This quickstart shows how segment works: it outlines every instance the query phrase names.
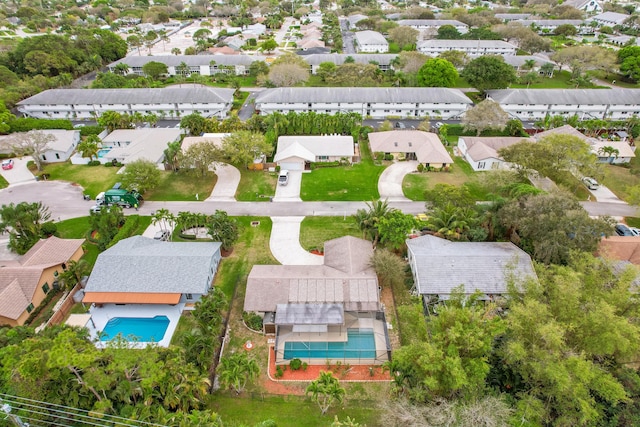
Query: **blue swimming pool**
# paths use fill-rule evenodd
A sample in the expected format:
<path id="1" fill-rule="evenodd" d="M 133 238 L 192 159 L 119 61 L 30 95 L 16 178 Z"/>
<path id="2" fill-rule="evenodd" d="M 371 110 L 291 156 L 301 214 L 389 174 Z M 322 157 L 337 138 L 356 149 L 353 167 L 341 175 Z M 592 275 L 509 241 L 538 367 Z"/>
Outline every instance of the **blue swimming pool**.
<path id="1" fill-rule="evenodd" d="M 158 342 L 164 338 L 167 329 L 170 322 L 167 316 L 162 315 L 151 318 L 133 318 L 117 317 L 110 319 L 103 329 L 100 341 L 108 341 L 120 334 L 128 341 L 149 342 Z"/>
<path id="2" fill-rule="evenodd" d="M 374 334 L 373 329 L 348 329 L 347 334 L 348 340 L 345 342 L 285 342 L 284 351 L 284 359 L 288 360 L 296 358 L 307 359 L 375 359 L 376 353 Z"/>
<path id="3" fill-rule="evenodd" d="M 108 153 L 112 150 L 110 148 L 108 149 L 102 149 L 98 150 L 97 154 L 98 158 L 102 158 Z"/>

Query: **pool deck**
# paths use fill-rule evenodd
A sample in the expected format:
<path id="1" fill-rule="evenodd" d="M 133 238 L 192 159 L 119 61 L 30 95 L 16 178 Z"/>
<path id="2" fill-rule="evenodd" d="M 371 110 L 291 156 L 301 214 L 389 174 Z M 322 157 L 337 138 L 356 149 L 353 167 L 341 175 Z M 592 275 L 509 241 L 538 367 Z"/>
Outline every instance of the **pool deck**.
<path id="1" fill-rule="evenodd" d="M 143 342 L 131 342 L 131 348 L 145 348 L 150 344 L 154 344 L 161 347 L 168 347 L 172 337 L 177 327 L 178 323 L 184 304 L 179 304 L 175 306 L 164 305 L 130 304 L 124 305 L 106 304 L 101 307 L 92 306 L 90 310 L 91 318 L 87 326 L 90 332 L 91 338 L 95 340 L 96 347 L 103 348 L 107 346 L 108 341 L 100 341 L 98 338 L 98 331 L 102 331 L 110 319 L 115 318 L 128 318 L 135 317 L 150 318 L 163 315 L 169 319 L 169 323 L 163 339 L 158 342 L 153 343 Z"/>

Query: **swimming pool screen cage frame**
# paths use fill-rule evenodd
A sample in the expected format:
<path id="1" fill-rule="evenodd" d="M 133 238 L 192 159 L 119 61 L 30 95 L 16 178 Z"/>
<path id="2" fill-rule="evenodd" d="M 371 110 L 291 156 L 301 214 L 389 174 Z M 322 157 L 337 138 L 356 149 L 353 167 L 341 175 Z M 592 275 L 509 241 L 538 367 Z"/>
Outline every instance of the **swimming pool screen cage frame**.
<path id="1" fill-rule="evenodd" d="M 329 323 L 294 323 L 282 322 L 283 317 L 278 316 L 281 306 L 276 313 L 276 337 L 275 344 L 276 364 L 282 365 L 289 363 L 291 359 L 285 359 L 285 343 L 289 342 L 308 343 L 316 343 L 315 348 L 308 347 L 308 357 L 296 357 L 311 365 L 340 362 L 344 364 L 361 365 L 381 364 L 391 359 L 391 347 L 388 335 L 388 329 L 384 312 L 342 312 L 342 323 L 336 323 L 339 310 L 335 307 L 317 307 L 314 316 L 312 308 L 307 307 L 308 319 L 319 320 L 318 313 L 328 313 L 333 314 L 325 318 Z M 349 330 L 353 329 L 372 330 L 374 335 L 374 349 L 352 350 L 346 350 L 343 357 L 328 357 L 323 354 L 329 352 L 329 342 L 345 342 Z M 370 354 L 373 350 L 374 357 L 360 355 L 364 353 Z M 327 343 L 325 347 L 318 347 L 318 343 Z M 293 307 L 293 313 L 303 308 Z M 319 353 L 324 355 L 314 357 L 314 353 Z M 289 322 L 293 319 L 289 317 Z"/>

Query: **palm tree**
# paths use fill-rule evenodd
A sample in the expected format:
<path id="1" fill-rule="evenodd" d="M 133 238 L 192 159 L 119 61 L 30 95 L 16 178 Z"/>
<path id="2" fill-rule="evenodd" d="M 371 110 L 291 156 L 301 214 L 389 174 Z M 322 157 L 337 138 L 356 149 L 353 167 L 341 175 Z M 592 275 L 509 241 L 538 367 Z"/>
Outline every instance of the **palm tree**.
<path id="1" fill-rule="evenodd" d="M 536 60 L 534 59 L 529 59 L 524 61 L 523 68 L 527 70 L 530 70 L 534 68 L 536 64 Z"/>
<path id="2" fill-rule="evenodd" d="M 324 416 L 332 404 L 337 403 L 342 403 L 346 392 L 344 388 L 341 387 L 337 378 L 333 377 L 331 372 L 320 371 L 320 376 L 309 385 L 306 389 L 306 395 L 311 394 L 313 399 L 319 406 L 321 410 L 321 414 Z"/>
<path id="3" fill-rule="evenodd" d="M 462 233 L 470 229 L 468 218 L 464 217 L 470 214 L 464 212 L 462 209 L 456 208 L 452 203 L 448 203 L 443 207 L 434 209 L 431 213 L 428 224 L 428 226 L 436 231 L 436 233 L 447 239 L 459 239 Z"/>
<path id="4" fill-rule="evenodd" d="M 611 146 L 603 146 L 598 150 L 599 154 L 606 155 L 608 163 L 613 163 L 613 161 L 617 158 L 619 154 L 619 150 Z"/>
<path id="5" fill-rule="evenodd" d="M 166 231 L 170 232 L 172 227 L 175 222 L 175 216 L 171 212 L 166 209 L 162 208 L 162 209 L 157 210 L 154 214 L 152 218 L 152 224 L 154 225 L 158 224 L 162 232 Z"/>
<path id="6" fill-rule="evenodd" d="M 88 274 L 90 270 L 90 267 L 87 261 L 83 259 L 78 261 L 72 260 L 66 265 L 66 269 L 60 274 L 58 279 L 62 284 L 62 285 L 68 289 L 71 289 L 77 284 L 81 281 L 82 277 Z"/>
<path id="7" fill-rule="evenodd" d="M 385 217 L 394 210 L 389 207 L 387 200 L 377 200 L 370 203 L 372 204 L 366 203 L 368 210 L 359 209 L 354 216 L 357 223 L 360 229 L 363 233 L 363 237 L 368 237 L 372 240 L 374 249 L 376 247 L 380 237 L 378 227 L 381 218 Z"/>
<path id="8" fill-rule="evenodd" d="M 218 368 L 219 371 L 218 378 L 221 384 L 225 388 L 233 389 L 238 395 L 242 392 L 246 386 L 247 382 L 256 378 L 259 373 L 259 367 L 257 363 L 254 359 L 249 359 L 246 353 L 237 353 L 222 359 Z"/>
<path id="9" fill-rule="evenodd" d="M 182 52 L 180 48 L 175 47 L 171 49 L 171 53 L 177 56 L 181 54 Z"/>
<path id="10" fill-rule="evenodd" d="M 163 44 L 163 51 L 166 50 L 165 47 L 165 43 L 170 41 L 170 39 L 166 32 L 166 30 L 159 30 L 157 33 L 158 37 L 159 37 Z"/>
<path id="11" fill-rule="evenodd" d="M 96 135 L 90 135 L 85 138 L 85 140 L 79 143 L 76 150 L 80 153 L 82 157 L 88 157 L 91 161 L 94 157 L 98 158 L 98 153 L 101 146 L 101 142 L 100 138 Z"/>
<path id="12" fill-rule="evenodd" d="M 122 62 L 123 63 L 118 63 L 114 68 L 114 73 L 121 75 L 123 75 L 123 76 L 129 73 L 130 69 L 130 68 L 127 64 Z"/>

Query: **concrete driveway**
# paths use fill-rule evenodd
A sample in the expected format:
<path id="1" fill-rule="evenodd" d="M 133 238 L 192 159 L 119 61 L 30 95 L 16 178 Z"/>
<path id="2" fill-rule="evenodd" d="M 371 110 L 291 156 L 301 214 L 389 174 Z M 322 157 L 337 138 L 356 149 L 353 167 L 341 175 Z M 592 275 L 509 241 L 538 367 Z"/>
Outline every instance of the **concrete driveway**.
<path id="1" fill-rule="evenodd" d="M 303 171 L 289 171 L 289 180 L 287 185 L 277 185 L 276 188 L 275 196 L 273 200 L 275 202 L 300 202 L 300 192 L 302 176 Z"/>
<path id="2" fill-rule="evenodd" d="M 0 173 L 7 181 L 11 185 L 22 183 L 35 181 L 35 177 L 29 170 L 27 167 L 27 162 L 32 159 L 29 157 L 25 157 L 21 158 L 14 158 L 14 165 L 13 169 L 8 170 L 4 170 L 0 169 Z"/>
<path id="3" fill-rule="evenodd" d="M 594 190 L 589 190 L 595 198 L 597 202 L 610 203 L 620 203 L 624 204 L 627 203 L 617 197 L 611 190 L 604 186 L 600 185 L 598 189 Z"/>
<path id="4" fill-rule="evenodd" d="M 306 251 L 301 247 L 299 239 L 300 231 L 300 224 L 305 217 L 302 216 L 298 217 L 271 217 L 272 221 L 272 229 L 270 237 L 270 248 L 273 255 L 282 265 L 321 265 L 325 262 L 323 256 L 315 255 Z"/>
<path id="5" fill-rule="evenodd" d="M 402 188 L 402 183 L 405 176 L 410 173 L 417 170 L 418 162 L 416 161 L 404 161 L 402 162 L 396 162 L 385 169 L 379 177 L 378 185 L 378 189 L 381 199 L 386 199 L 390 201 L 409 201 L 404 195 Z"/>
<path id="6" fill-rule="evenodd" d="M 225 163 L 217 164 L 215 172 L 218 178 L 215 186 L 210 196 L 205 200 L 212 201 L 235 201 L 235 195 L 240 181 L 241 175 L 239 171 L 236 167 Z"/>

